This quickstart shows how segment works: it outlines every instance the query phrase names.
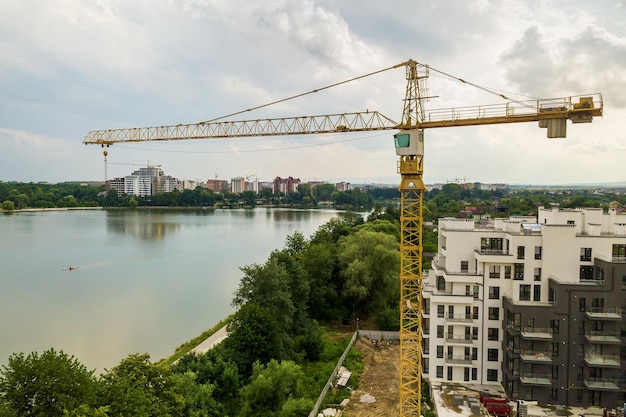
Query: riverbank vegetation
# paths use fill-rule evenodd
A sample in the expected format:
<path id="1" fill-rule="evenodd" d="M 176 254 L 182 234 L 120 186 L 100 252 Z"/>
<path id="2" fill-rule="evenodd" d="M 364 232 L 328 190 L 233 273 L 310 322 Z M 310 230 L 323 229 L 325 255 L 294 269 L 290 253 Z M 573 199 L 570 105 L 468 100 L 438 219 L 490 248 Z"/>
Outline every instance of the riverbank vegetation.
<path id="1" fill-rule="evenodd" d="M 385 205 L 399 203 L 400 195 L 397 188 L 358 188 L 340 192 L 333 184 L 300 184 L 295 192 L 286 193 L 274 193 L 267 187 L 258 192 L 246 191 L 241 193 L 217 192 L 201 187 L 191 190 L 176 191 L 145 197 L 121 194 L 111 190 L 105 192 L 105 186 L 71 182 L 57 184 L 4 182 L 0 181 L 0 211 L 8 212 L 25 209 L 93 207 L 116 208 L 157 208 L 161 207 L 176 208 L 231 208 L 280 207 L 312 208 L 327 207 L 352 210 L 370 210 L 377 204 Z M 597 187 L 513 187 L 494 190 L 483 190 L 473 187 L 452 183 L 424 192 L 423 220 L 433 222 L 442 217 L 465 215 L 497 216 L 524 215 L 536 212 L 537 206 L 584 207 L 607 208 L 612 205 L 619 207 L 626 206 L 626 190 L 622 187 L 605 188 Z"/>

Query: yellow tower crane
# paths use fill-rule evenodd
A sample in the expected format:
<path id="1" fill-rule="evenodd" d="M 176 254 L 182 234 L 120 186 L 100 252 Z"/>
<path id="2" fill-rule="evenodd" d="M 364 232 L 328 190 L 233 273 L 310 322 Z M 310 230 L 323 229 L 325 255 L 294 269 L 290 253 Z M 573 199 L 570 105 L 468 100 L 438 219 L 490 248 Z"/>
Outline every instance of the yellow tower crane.
<path id="1" fill-rule="evenodd" d="M 538 122 L 539 127 L 546 128 L 548 138 L 565 138 L 568 119 L 574 123 L 587 123 L 603 113 L 603 101 L 600 93 L 529 101 L 516 101 L 500 95 L 506 102 L 501 104 L 426 111 L 423 104 L 426 100 L 426 81 L 431 70 L 448 75 L 412 60 L 391 67 L 272 103 L 206 122 L 165 126 L 91 131 L 84 137 L 84 143 L 99 145 L 106 148 L 116 143 L 134 142 L 293 135 L 386 130 L 399 130 L 394 136 L 396 152 L 399 158 L 398 171 L 401 176 L 399 189 L 401 196 L 400 220 L 401 226 L 400 259 L 400 321 L 400 417 L 421 416 L 422 326 L 422 208 L 423 193 L 426 189 L 423 179 L 424 155 L 424 130 L 431 128 L 529 122 Z M 376 111 L 371 111 L 326 115 L 234 121 L 219 121 L 225 118 L 315 92 L 385 71 L 405 67 L 407 81 L 402 118 L 400 124 Z"/>

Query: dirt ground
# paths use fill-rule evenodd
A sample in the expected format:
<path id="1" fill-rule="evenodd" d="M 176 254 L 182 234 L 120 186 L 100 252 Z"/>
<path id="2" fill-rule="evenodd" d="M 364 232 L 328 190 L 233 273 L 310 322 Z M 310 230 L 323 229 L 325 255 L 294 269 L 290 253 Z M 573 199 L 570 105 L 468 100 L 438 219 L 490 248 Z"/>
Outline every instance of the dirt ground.
<path id="1" fill-rule="evenodd" d="M 387 417 L 399 414 L 399 357 L 400 347 L 399 342 L 393 342 L 383 341 L 377 344 L 365 338 L 358 338 L 353 348 L 362 352 L 362 361 L 364 365 L 363 373 L 360 379 L 359 388 L 352 393 L 349 404 L 344 409 L 343 417 Z"/>

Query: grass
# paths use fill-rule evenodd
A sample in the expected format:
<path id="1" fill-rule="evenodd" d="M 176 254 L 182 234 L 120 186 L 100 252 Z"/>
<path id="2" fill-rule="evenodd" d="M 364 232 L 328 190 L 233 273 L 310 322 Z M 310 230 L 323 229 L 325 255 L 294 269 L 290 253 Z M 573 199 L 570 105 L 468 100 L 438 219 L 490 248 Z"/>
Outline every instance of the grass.
<path id="1" fill-rule="evenodd" d="M 324 349 L 318 361 L 314 362 L 305 362 L 301 364 L 303 372 L 310 378 L 310 385 L 308 391 L 315 394 L 315 400 L 328 380 L 342 354 L 346 348 L 352 336 L 352 332 L 343 332 L 325 328 L 323 337 L 324 339 Z M 359 378 L 363 371 L 363 366 L 361 360 L 362 354 L 352 349 L 347 356 L 343 364 L 347 368 L 352 372 L 349 382 L 350 386 L 357 387 Z M 337 404 L 349 396 L 351 392 L 347 389 L 336 390 L 334 395 L 331 388 L 325 399 L 324 403 L 329 404 Z"/>
<path id="2" fill-rule="evenodd" d="M 232 316 L 230 316 L 225 319 L 221 321 L 213 327 L 211 329 L 207 330 L 198 336 L 184 343 L 175 349 L 173 354 L 159 361 L 159 364 L 171 365 L 175 363 L 176 361 L 190 352 L 197 346 L 205 340 L 214 334 L 220 329 L 228 324 L 232 320 Z"/>

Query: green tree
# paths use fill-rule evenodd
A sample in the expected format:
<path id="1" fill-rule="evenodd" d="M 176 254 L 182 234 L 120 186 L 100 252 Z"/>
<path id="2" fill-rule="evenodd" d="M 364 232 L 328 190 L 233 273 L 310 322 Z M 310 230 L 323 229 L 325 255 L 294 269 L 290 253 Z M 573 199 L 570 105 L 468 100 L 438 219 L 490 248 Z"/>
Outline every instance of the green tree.
<path id="1" fill-rule="evenodd" d="M 50 348 L 41 354 L 34 352 L 26 356 L 22 353 L 12 355 L 0 373 L 0 396 L 7 409 L 19 416 L 44 416 L 48 417 L 63 416 L 65 412 L 72 412 L 82 405 L 88 405 L 93 403 L 96 386 L 96 381 L 92 371 L 88 371 L 76 358 Z"/>
<path id="2" fill-rule="evenodd" d="M 304 395 L 305 375 L 299 366 L 291 361 L 281 361 L 272 360 L 266 365 L 255 363 L 250 383 L 241 390 L 242 406 L 239 415 L 243 417 L 253 416 L 264 417 L 273 417 L 277 415 L 288 415 L 280 414 L 288 399 L 298 399 Z M 290 404 L 288 409 L 293 410 L 295 404 Z M 312 407 L 312 401 L 310 401 L 308 412 Z"/>
<path id="3" fill-rule="evenodd" d="M 242 376 L 247 377 L 251 375 L 253 364 L 257 361 L 263 364 L 268 362 L 272 359 L 281 359 L 283 348 L 282 343 L 283 339 L 278 321 L 283 319 L 281 315 L 275 315 L 273 310 L 263 307 L 253 302 L 247 302 L 241 306 L 233 316 L 232 320 L 228 325 L 229 337 L 223 341 L 226 357 L 236 364 Z"/>
<path id="4" fill-rule="evenodd" d="M 101 405 L 106 405 L 110 407 L 110 416 L 134 416 L 138 417 L 169 416 L 181 415 L 185 407 L 185 401 L 178 384 L 179 380 L 168 367 L 151 363 L 149 354 L 133 354 L 124 359 L 118 365 L 102 376 L 101 381 L 102 391 L 100 397 Z"/>
<path id="5" fill-rule="evenodd" d="M 6 201 L 3 201 L 1 206 L 3 211 L 10 211 L 10 212 L 14 211 L 15 207 L 13 201 L 8 200 L 4 200 Z"/>
<path id="6" fill-rule="evenodd" d="M 365 229 L 363 229 L 342 239 L 339 244 L 338 257 L 345 281 L 342 290 L 343 295 L 353 302 L 354 313 L 363 313 L 367 315 L 370 309 L 380 310 L 396 303 L 399 297 L 399 253 L 398 242 L 394 236 Z"/>

